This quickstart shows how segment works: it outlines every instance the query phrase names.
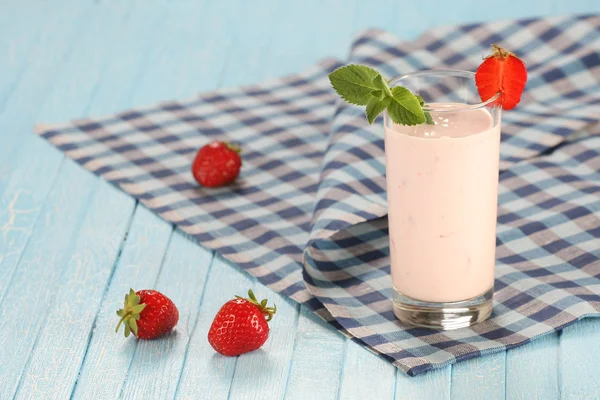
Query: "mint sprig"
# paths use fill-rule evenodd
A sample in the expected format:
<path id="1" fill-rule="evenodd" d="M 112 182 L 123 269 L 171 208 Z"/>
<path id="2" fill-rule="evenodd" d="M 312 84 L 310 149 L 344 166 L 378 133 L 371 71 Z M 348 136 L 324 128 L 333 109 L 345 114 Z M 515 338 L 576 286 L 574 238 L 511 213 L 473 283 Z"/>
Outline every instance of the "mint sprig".
<path id="1" fill-rule="evenodd" d="M 356 105 L 366 106 L 372 97 L 371 92 L 377 91 L 382 89 L 375 84 L 375 79 L 380 75 L 375 69 L 360 65 L 348 65 L 337 69 L 328 75 L 331 83 L 335 91 L 348 103 Z"/>
<path id="2" fill-rule="evenodd" d="M 404 87 L 398 86 L 390 88 L 388 83 L 378 71 L 363 65 L 352 64 L 337 69 L 329 74 L 330 81 L 335 91 L 348 103 L 361 106 L 366 106 L 366 115 L 369 123 L 372 124 L 378 115 L 386 109 L 392 121 L 398 124 L 412 126 L 425 123 L 432 124 L 434 123 L 430 113 L 423 110 L 424 102 L 420 96 L 414 94 Z"/>

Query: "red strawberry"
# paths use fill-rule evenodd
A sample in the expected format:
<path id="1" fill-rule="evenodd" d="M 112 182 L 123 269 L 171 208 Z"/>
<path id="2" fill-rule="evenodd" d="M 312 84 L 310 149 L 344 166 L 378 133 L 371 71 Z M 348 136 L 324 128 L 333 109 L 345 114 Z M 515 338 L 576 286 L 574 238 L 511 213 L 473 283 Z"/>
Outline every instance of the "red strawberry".
<path id="1" fill-rule="evenodd" d="M 259 348 L 266 342 L 269 332 L 269 326 L 267 322 L 271 320 L 276 311 L 276 306 L 272 307 L 267 307 L 267 298 L 259 302 L 250 289 L 248 293 L 249 298 L 242 298 L 237 295 L 235 299 L 229 301 L 223 305 L 216 315 L 208 333 L 208 341 L 215 350 L 221 354 L 227 356 L 235 356 L 255 350 Z"/>
<path id="2" fill-rule="evenodd" d="M 498 103 L 506 110 L 512 110 L 519 102 L 527 80 L 527 73 L 525 65 L 522 60 L 512 53 L 493 44 L 494 51 L 493 54 L 485 58 L 483 62 L 477 70 L 475 75 L 476 85 L 482 101 L 487 101 L 499 92 L 501 95 Z"/>
<path id="3" fill-rule="evenodd" d="M 215 141 L 204 146 L 199 150 L 192 165 L 192 172 L 195 179 L 200 185 L 208 187 L 214 187 L 223 186 L 231 183 L 236 179 L 239 174 L 242 162 L 240 156 L 241 150 L 239 146 L 223 142 L 217 142 Z"/>
<path id="4" fill-rule="evenodd" d="M 135 292 L 132 288 L 125 297 L 124 308 L 117 311 L 117 315 L 121 318 L 116 329 L 117 333 L 122 323 L 125 323 L 125 336 L 128 337 L 131 331 L 140 339 L 153 339 L 163 335 L 173 329 L 177 323 L 179 318 L 179 313 L 174 303 L 167 297 L 161 293 L 155 290 L 142 290 Z"/>

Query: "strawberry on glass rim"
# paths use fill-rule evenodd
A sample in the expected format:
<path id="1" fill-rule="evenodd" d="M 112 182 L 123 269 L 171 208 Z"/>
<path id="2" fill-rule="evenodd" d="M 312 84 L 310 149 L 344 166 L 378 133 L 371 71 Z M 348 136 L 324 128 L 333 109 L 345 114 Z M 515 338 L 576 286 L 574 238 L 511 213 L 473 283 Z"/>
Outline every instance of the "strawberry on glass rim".
<path id="1" fill-rule="evenodd" d="M 476 84 L 480 97 L 483 102 L 487 101 L 498 93 L 500 93 L 499 104 L 504 110 L 511 110 L 518 104 L 527 81 L 527 72 L 524 62 L 513 53 L 493 44 L 493 53 L 484 59 L 483 63 L 478 68 L 475 75 Z"/>
<path id="2" fill-rule="evenodd" d="M 348 103 L 366 107 L 366 115 L 369 125 L 373 123 L 379 114 L 386 110 L 388 116 L 395 124 L 409 126 L 424 124 L 435 125 L 430 113 L 422 97 L 412 92 L 406 87 L 396 85 L 392 87 L 380 72 L 366 65 L 350 64 L 336 69 L 328 75 L 331 85 L 338 95 Z M 484 103 L 499 93 L 499 98 L 495 105 L 499 105 L 505 110 L 512 110 L 519 102 L 527 80 L 527 73 L 524 62 L 514 54 L 494 44 L 494 51 L 490 56 L 486 57 L 475 73 L 476 86 L 481 99 Z"/>

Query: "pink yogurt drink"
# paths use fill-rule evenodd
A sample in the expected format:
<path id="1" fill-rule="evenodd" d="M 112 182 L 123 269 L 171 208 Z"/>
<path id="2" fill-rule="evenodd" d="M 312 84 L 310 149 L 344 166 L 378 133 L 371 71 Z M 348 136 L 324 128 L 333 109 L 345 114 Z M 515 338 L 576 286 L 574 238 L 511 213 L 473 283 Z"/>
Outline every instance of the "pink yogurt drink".
<path id="1" fill-rule="evenodd" d="M 396 125 L 386 115 L 385 132 L 386 169 L 391 271 L 394 294 L 394 311 L 402 322 L 430 328 L 453 329 L 469 325 L 487 318 L 490 314 L 494 280 L 499 163 L 500 129 L 500 109 L 491 107 L 475 106 L 453 102 L 427 103 L 435 125 L 423 124 L 414 126 Z"/>

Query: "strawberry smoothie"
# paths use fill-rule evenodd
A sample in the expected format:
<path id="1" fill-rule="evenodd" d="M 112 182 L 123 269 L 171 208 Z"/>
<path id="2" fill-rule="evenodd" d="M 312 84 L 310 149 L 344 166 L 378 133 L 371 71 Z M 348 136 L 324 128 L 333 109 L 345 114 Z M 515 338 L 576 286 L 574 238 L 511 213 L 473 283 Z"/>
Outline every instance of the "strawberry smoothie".
<path id="1" fill-rule="evenodd" d="M 499 166 L 500 123 L 495 124 L 491 113 L 485 107 L 465 109 L 466 104 L 450 103 L 432 103 L 431 112 L 435 125 L 424 124 L 415 126 L 395 125 L 386 117 L 385 137 L 391 268 L 393 286 L 397 292 L 412 299 L 425 302 L 459 302 L 481 296 L 492 288 L 494 283 L 495 243 Z"/>

